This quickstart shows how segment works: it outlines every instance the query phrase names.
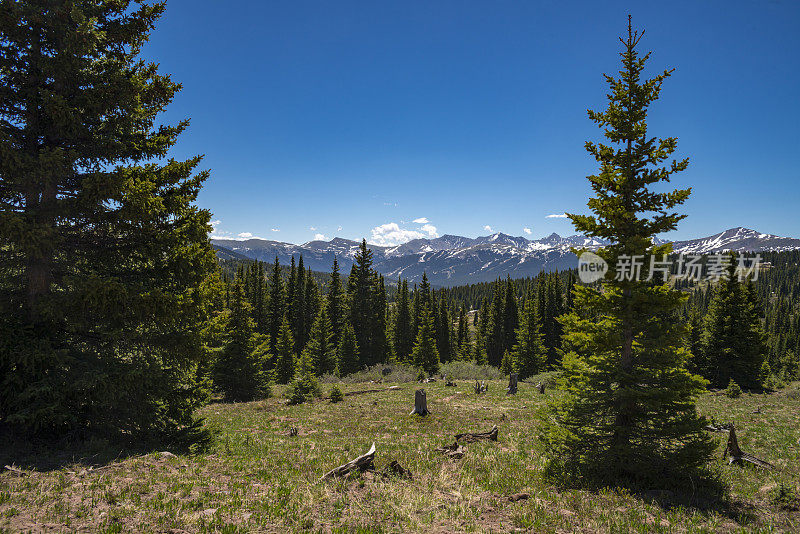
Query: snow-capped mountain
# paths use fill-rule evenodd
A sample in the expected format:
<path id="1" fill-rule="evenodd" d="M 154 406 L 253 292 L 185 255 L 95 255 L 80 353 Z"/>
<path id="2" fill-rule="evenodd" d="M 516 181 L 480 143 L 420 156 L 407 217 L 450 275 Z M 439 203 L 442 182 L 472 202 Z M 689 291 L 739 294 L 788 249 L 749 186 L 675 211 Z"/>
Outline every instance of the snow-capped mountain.
<path id="1" fill-rule="evenodd" d="M 576 235 L 565 237 L 555 234 L 536 240 L 496 233 L 489 236 L 473 238 L 451 235 L 428 239 L 416 239 L 400 245 L 391 247 L 371 245 L 374 268 L 391 280 L 406 278 L 413 283 L 419 281 L 424 271 L 433 285 L 448 286 L 487 281 L 508 275 L 515 277 L 535 276 L 541 271 L 561 270 L 576 267 L 576 260 L 572 248 L 596 248 L 606 244 L 602 240 Z M 335 237 L 330 241 L 313 241 L 300 245 L 259 239 L 237 240 L 212 239 L 212 243 L 222 255 L 252 258 L 271 263 L 277 256 L 281 264 L 288 265 L 293 255 L 297 260 L 301 254 L 306 267 L 319 271 L 330 271 L 333 259 L 337 258 L 344 274 L 350 270 L 360 242 Z M 739 227 L 706 238 L 673 242 L 673 251 L 693 254 L 718 252 L 728 250 L 743 252 L 770 250 L 778 251 L 800 249 L 800 239 L 786 238 Z"/>

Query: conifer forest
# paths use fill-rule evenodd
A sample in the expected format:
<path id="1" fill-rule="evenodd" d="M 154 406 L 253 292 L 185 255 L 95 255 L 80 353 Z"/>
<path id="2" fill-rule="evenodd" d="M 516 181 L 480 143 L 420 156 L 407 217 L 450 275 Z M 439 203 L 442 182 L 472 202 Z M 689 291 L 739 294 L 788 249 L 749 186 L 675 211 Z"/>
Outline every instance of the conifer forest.
<path id="1" fill-rule="evenodd" d="M 353 532 L 800 532 L 800 240 L 737 228 L 707 239 L 684 240 L 708 222 L 696 213 L 718 187 L 745 198 L 732 179 L 708 180 L 707 148 L 682 102 L 692 100 L 684 78 L 708 81 L 696 68 L 681 72 L 685 49 L 670 50 L 657 17 L 615 6 L 603 47 L 578 39 L 550 65 L 595 55 L 580 90 L 553 75 L 560 101 L 579 117 L 581 141 L 565 145 L 566 154 L 589 165 L 569 191 L 575 208 L 541 218 L 570 228 L 575 237 L 441 236 L 428 218 L 382 225 L 350 240 L 323 228 L 302 246 L 276 240 L 282 228 L 315 226 L 304 206 L 345 191 L 351 205 L 326 204 L 331 218 L 398 207 L 359 182 L 327 184 L 263 173 L 262 186 L 234 182 L 247 157 L 263 163 L 282 151 L 236 149 L 223 131 L 191 136 L 222 108 L 239 109 L 229 86 L 250 82 L 267 95 L 288 80 L 316 73 L 300 93 L 286 89 L 282 101 L 252 100 L 252 113 L 225 115 L 231 132 L 259 118 L 258 142 L 269 145 L 311 121 L 319 131 L 302 139 L 341 151 L 363 117 L 409 98 L 384 89 L 387 63 L 416 65 L 431 94 L 438 79 L 461 76 L 455 66 L 381 48 L 412 20 L 416 32 L 397 37 L 410 47 L 432 38 L 431 54 L 467 54 L 458 61 L 483 63 L 466 28 L 481 29 L 518 10 L 555 17 L 544 3 L 452 5 L 453 29 L 442 25 L 442 5 L 404 5 L 410 12 L 377 15 L 376 7 L 308 3 L 283 29 L 274 21 L 297 6 L 214 5 L 225 13 L 209 20 L 206 3 L 93 0 L 0 0 L 0 532 Z M 491 187 L 507 212 L 533 210 L 533 198 L 558 180 L 508 186 L 492 177 L 471 185 L 465 171 L 463 187 L 441 196 L 434 181 L 403 185 L 429 214 L 448 211 L 471 188 Z M 219 184 L 240 204 L 255 199 L 271 239 L 221 230 L 234 214 Z M 326 91 L 362 111 L 345 127 L 329 106 L 303 108 L 314 91 Z M 509 17 L 481 45 L 488 55 L 514 36 L 519 21 Z M 280 40 L 296 31 L 309 48 L 302 53 L 330 64 L 280 62 L 296 51 Z M 370 74 L 349 99 L 336 92 L 355 69 Z M 311 148 L 302 165 L 335 165 L 332 153 Z M 213 49 L 243 42 L 249 50 L 220 63 Z M 339 56 L 340 39 L 363 39 L 355 56 Z M 760 187 L 790 198 L 797 185 L 769 184 L 765 174 Z M 477 193 L 469 197 L 476 218 L 495 200 Z M 412 118 L 397 119 L 357 139 L 364 143 Z M 466 126 L 479 114 L 454 119 L 465 137 L 487 125 Z M 179 67 L 156 52 L 187 47 Z M 212 84 L 220 100 L 197 102 L 203 84 Z M 738 128 L 760 131 L 761 121 L 745 113 Z M 259 82 L 243 81 L 233 70 L 266 72 Z M 760 166 L 769 156 L 742 150 L 746 163 Z M 357 33 L 316 38 L 334 24 Z M 800 21 L 796 8 L 780 5 L 786 23 Z M 220 164 L 217 147 L 226 147 L 231 164 Z M 446 120 L 446 104 L 425 113 Z M 213 76 L 193 76 L 200 61 Z M 460 28 L 452 44 L 440 33 Z M 378 26 L 361 35 L 364 19 Z M 544 109 L 534 96 L 523 105 Z"/>

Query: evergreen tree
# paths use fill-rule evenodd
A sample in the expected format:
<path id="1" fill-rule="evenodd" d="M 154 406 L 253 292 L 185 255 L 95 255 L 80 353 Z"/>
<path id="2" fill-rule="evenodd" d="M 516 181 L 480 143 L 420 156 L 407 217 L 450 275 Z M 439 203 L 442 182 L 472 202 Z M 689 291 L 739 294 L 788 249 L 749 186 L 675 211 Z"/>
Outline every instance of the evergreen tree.
<path id="1" fill-rule="evenodd" d="M 504 314 L 505 307 L 504 302 L 505 291 L 504 290 L 504 285 L 498 278 L 495 289 L 488 317 L 484 317 L 486 324 L 485 336 L 487 359 L 489 364 L 499 368 L 502 357 L 505 351 L 505 344 L 506 340 L 504 330 L 505 319 Z"/>
<path id="2" fill-rule="evenodd" d="M 304 402 L 313 398 L 322 396 L 322 391 L 314 371 L 315 367 L 312 354 L 308 351 L 303 351 L 297 361 L 294 379 L 287 390 L 287 395 L 289 398 L 289 404 L 298 404 Z"/>
<path id="3" fill-rule="evenodd" d="M 503 339 L 504 337 L 503 348 L 504 351 L 511 351 L 516 343 L 516 330 L 519 325 L 519 313 L 515 286 L 509 275 L 507 278 L 503 311 Z"/>
<path id="4" fill-rule="evenodd" d="M 707 378 L 717 387 L 725 387 L 732 379 L 739 385 L 748 388 L 760 388 L 759 374 L 766 352 L 765 339 L 758 311 L 757 298 L 751 283 L 744 285 L 739 280 L 734 256 L 731 254 L 726 277 L 717 284 L 706 320 L 701 349 Z"/>
<path id="5" fill-rule="evenodd" d="M 335 346 L 339 345 L 342 331 L 347 321 L 346 298 L 341 282 L 338 261 L 334 258 L 333 266 L 326 299 L 328 308 L 329 318 L 331 322 L 332 342 Z"/>
<path id="6" fill-rule="evenodd" d="M 309 340 L 304 350 L 309 354 L 314 366 L 315 374 L 318 376 L 328 373 L 333 373 L 336 369 L 337 347 L 333 344 L 332 333 L 332 329 L 325 305 L 320 309 L 311 329 Z"/>
<path id="7" fill-rule="evenodd" d="M 291 312 L 290 321 L 295 342 L 295 348 L 299 354 L 304 347 L 307 340 L 307 329 L 305 321 L 306 317 L 306 275 L 302 255 L 301 255 L 295 272 L 293 288 L 293 293 L 291 297 Z"/>
<path id="8" fill-rule="evenodd" d="M 342 332 L 340 343 L 338 347 L 338 355 L 337 359 L 338 369 L 337 369 L 339 376 L 345 376 L 360 370 L 359 359 L 359 352 L 355 335 L 353 328 L 348 322 Z"/>
<path id="9" fill-rule="evenodd" d="M 348 283 L 348 293 L 350 305 L 350 322 L 353 327 L 360 353 L 360 364 L 369 365 L 384 361 L 386 354 L 385 295 L 381 280 L 372 268 L 372 261 L 373 253 L 367 246 L 366 241 L 362 239 L 362 243 L 356 255 L 354 264 Z"/>
<path id="10" fill-rule="evenodd" d="M 420 320 L 418 333 L 412 353 L 412 360 L 415 366 L 424 371 L 429 377 L 439 371 L 440 364 L 439 355 L 436 346 L 435 334 L 433 324 L 433 318 L 427 305 L 423 310 Z"/>
<path id="11" fill-rule="evenodd" d="M 270 279 L 269 290 L 269 298 L 267 303 L 266 318 L 270 348 L 270 352 L 274 355 L 278 354 L 277 348 L 280 330 L 286 315 L 285 310 L 285 299 L 284 284 L 281 273 L 281 268 L 279 264 L 278 257 L 276 256 L 273 267 L 272 275 Z"/>
<path id="12" fill-rule="evenodd" d="M 451 340 L 453 336 L 451 320 L 445 297 L 444 299 L 440 294 L 438 315 L 439 317 L 437 333 L 437 348 L 439 352 L 441 361 L 444 363 L 451 361 L 453 349 L 451 345 Z"/>
<path id="13" fill-rule="evenodd" d="M 251 317 L 252 310 L 250 304 L 245 300 L 242 280 L 236 280 L 232 292 L 232 307 L 225 331 L 227 342 L 214 367 L 214 383 L 228 401 L 249 401 L 258 397 L 263 393 L 267 378 L 264 373 L 264 355 L 255 351 L 256 347 L 254 340 L 254 323 Z"/>
<path id="14" fill-rule="evenodd" d="M 529 294 L 525 302 L 520 325 L 516 332 L 517 342 L 513 349 L 513 353 L 515 358 L 520 379 L 525 379 L 544 370 L 546 359 L 546 351 L 544 347 L 540 329 L 539 316 L 536 306 L 536 300 L 533 295 Z"/>
<path id="15" fill-rule="evenodd" d="M 686 370 L 685 328 L 676 313 L 685 300 L 681 292 L 659 282 L 641 280 L 619 273 L 604 278 L 602 291 L 589 287 L 576 287 L 573 311 L 563 317 L 565 352 L 563 363 L 564 387 L 568 394 L 555 410 L 543 436 L 551 452 L 548 473 L 570 483 L 585 485 L 632 485 L 671 482 L 679 485 L 707 462 L 715 445 L 704 432 L 704 420 L 696 414 L 695 399 L 703 390 L 704 380 Z M 619 80 L 607 75 L 609 107 L 605 112 L 589 111 L 589 117 L 601 127 L 612 145 L 586 143 L 586 149 L 600 164 L 600 174 L 588 177 L 596 194 L 588 204 L 594 215 L 568 215 L 578 231 L 612 242 L 597 252 L 612 266 L 620 265 L 618 260 L 636 256 L 660 255 L 669 250 L 669 245 L 653 246 L 653 236 L 673 230 L 683 217 L 670 211 L 689 197 L 690 189 L 655 193 L 649 186 L 669 182 L 670 175 L 686 168 L 689 160 L 673 161 L 669 167 L 659 167 L 676 150 L 676 138 L 658 139 L 647 136 L 647 106 L 658 98 L 663 80 L 671 74 L 669 70 L 645 82 L 640 77 L 649 54 L 640 57 L 636 49 L 642 34 L 632 31 L 629 23 Z"/>
<path id="16" fill-rule="evenodd" d="M 194 202 L 209 172 L 193 174 L 202 157 L 179 161 L 167 158 L 171 148 L 188 125 L 187 119 L 170 126 L 155 124 L 181 87 L 139 54 L 165 8 L 164 4 L 121 2 L 2 2 L 0 21 L 0 250 L 0 419 L 21 432 L 62 435 L 70 431 L 159 436 L 194 425 L 192 415 L 200 400 L 196 369 L 205 352 L 199 334 L 210 310 L 200 286 L 217 266 L 207 235 L 211 228 L 209 211 L 198 209 Z"/>
<path id="17" fill-rule="evenodd" d="M 395 357 L 399 362 L 409 362 L 413 345 L 410 301 L 407 281 L 403 280 L 402 282 L 398 282 L 398 300 L 394 326 L 392 330 L 393 338 L 393 345 Z"/>
<path id="18" fill-rule="evenodd" d="M 288 320 L 284 317 L 278 333 L 275 354 L 277 361 L 274 375 L 277 382 L 283 384 L 289 383 L 293 379 L 295 370 L 295 348 L 290 326 Z"/>

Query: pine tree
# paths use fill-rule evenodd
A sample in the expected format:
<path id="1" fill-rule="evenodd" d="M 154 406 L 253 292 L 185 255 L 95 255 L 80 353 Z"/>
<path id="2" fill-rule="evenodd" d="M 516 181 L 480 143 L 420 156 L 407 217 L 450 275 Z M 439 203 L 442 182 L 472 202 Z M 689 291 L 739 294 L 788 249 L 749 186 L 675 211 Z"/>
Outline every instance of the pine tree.
<path id="1" fill-rule="evenodd" d="M 193 425 L 193 413 L 199 402 L 196 369 L 204 350 L 198 334 L 209 314 L 200 286 L 217 266 L 207 235 L 210 227 L 210 213 L 194 205 L 208 172 L 193 174 L 202 157 L 179 161 L 167 157 L 178 137 L 188 126 L 187 119 L 172 125 L 157 125 L 180 86 L 141 57 L 142 48 L 165 8 L 163 2 L 152 5 L 127 2 L 47 2 L 31 1 L 2 3 L 0 23 L 0 252 L 0 419 L 21 432 L 61 435 L 71 431 L 163 436 L 168 432 Z"/>
<path id="2" fill-rule="evenodd" d="M 286 315 L 285 304 L 285 297 L 284 284 L 281 273 L 281 269 L 278 259 L 276 255 L 270 280 L 269 289 L 269 296 L 266 313 L 266 318 L 270 348 L 270 352 L 274 355 L 278 354 L 277 348 L 280 330 Z"/>
<path id="3" fill-rule="evenodd" d="M 243 279 L 236 279 L 232 292 L 232 305 L 225 332 L 227 342 L 214 366 L 214 383 L 228 401 L 250 401 L 262 395 L 267 381 L 264 371 L 263 354 L 255 351 L 256 347 L 254 340 L 254 323 L 251 317 L 252 308 L 244 297 Z"/>
<path id="4" fill-rule="evenodd" d="M 373 252 L 367 247 L 366 241 L 362 239 L 362 243 L 355 257 L 355 261 L 348 282 L 348 294 L 350 305 L 350 322 L 353 327 L 360 353 L 361 360 L 360 364 L 370 365 L 384 361 L 386 356 L 385 293 L 381 280 L 372 267 Z"/>
<path id="5" fill-rule="evenodd" d="M 489 364 L 499 368 L 502 357 L 505 351 L 504 316 L 505 305 L 504 300 L 505 293 L 504 288 L 504 284 L 498 279 L 496 283 L 491 305 L 488 316 L 483 316 L 486 323 L 485 337 L 487 358 Z"/>
<path id="6" fill-rule="evenodd" d="M 343 329 L 341 339 L 338 348 L 337 363 L 338 365 L 337 372 L 339 376 L 345 376 L 360 370 L 359 361 L 359 352 L 355 335 L 353 328 L 348 322 Z"/>
<path id="7" fill-rule="evenodd" d="M 513 349 L 513 353 L 515 358 L 520 379 L 525 379 L 544 370 L 547 353 L 544 346 L 540 329 L 539 316 L 536 306 L 536 300 L 530 292 L 525 301 L 520 325 L 516 332 L 517 342 Z"/>
<path id="8" fill-rule="evenodd" d="M 400 362 L 409 362 L 413 345 L 410 302 L 409 303 L 408 281 L 404 280 L 398 283 L 398 300 L 394 326 L 392 330 L 393 338 L 393 346 L 396 360 Z"/>
<path id="9" fill-rule="evenodd" d="M 515 286 L 509 275 L 506 282 L 506 286 L 503 311 L 503 351 L 511 351 L 516 343 L 516 331 L 519 325 L 519 313 Z"/>
<path id="10" fill-rule="evenodd" d="M 295 272 L 293 288 L 293 292 L 291 298 L 292 303 L 290 320 L 293 336 L 295 340 L 295 347 L 298 353 L 302 351 L 307 340 L 307 329 L 305 321 L 306 315 L 306 276 L 302 254 Z"/>
<path id="11" fill-rule="evenodd" d="M 322 306 L 312 326 L 309 339 L 304 351 L 308 353 L 314 365 L 314 369 L 317 376 L 335 372 L 337 365 L 337 349 L 333 342 L 332 333 L 332 329 L 327 311 L 327 306 Z"/>
<path id="12" fill-rule="evenodd" d="M 423 308 L 420 320 L 420 324 L 418 333 L 412 353 L 412 360 L 415 366 L 423 371 L 429 376 L 439 371 L 440 364 L 439 355 L 436 346 L 435 334 L 433 324 L 433 318 L 428 306 Z"/>
<path id="13" fill-rule="evenodd" d="M 315 364 L 313 360 L 313 355 L 308 351 L 304 351 L 298 359 L 294 375 L 294 379 L 287 391 L 291 404 L 296 404 L 313 398 L 322 396 L 322 391 L 315 373 Z"/>
<path id="14" fill-rule="evenodd" d="M 295 370 L 295 348 L 290 326 L 288 321 L 285 317 L 281 324 L 277 338 L 277 342 L 275 352 L 275 356 L 277 359 L 275 371 L 274 375 L 277 382 L 283 384 L 289 383 L 293 379 Z"/>
<path id="15" fill-rule="evenodd" d="M 602 291 L 589 287 L 576 287 L 573 312 L 562 317 L 565 348 L 563 379 L 568 394 L 556 409 L 543 435 L 551 452 L 548 473 L 568 483 L 586 485 L 632 485 L 670 482 L 678 485 L 703 468 L 715 445 L 703 431 L 704 420 L 696 414 L 695 399 L 704 389 L 704 380 L 686 370 L 685 328 L 676 313 L 686 300 L 682 293 L 660 282 L 638 280 L 631 276 L 605 277 Z M 670 245 L 654 246 L 652 237 L 674 229 L 683 216 L 670 211 L 689 197 L 690 189 L 655 193 L 649 186 L 669 182 L 669 176 L 686 168 L 689 160 L 673 161 L 669 167 L 658 167 L 676 150 L 676 138 L 658 139 L 647 136 L 647 106 L 658 98 L 662 83 L 673 71 L 666 71 L 647 82 L 640 79 L 648 54 L 640 57 L 636 48 L 642 34 L 632 31 L 629 21 L 627 38 L 623 40 L 622 67 L 619 80 L 607 75 L 609 107 L 605 112 L 589 111 L 589 117 L 602 128 L 611 145 L 586 142 L 586 149 L 600 164 L 600 174 L 588 177 L 596 196 L 587 203 L 594 215 L 568 215 L 578 231 L 612 242 L 597 252 L 612 266 L 617 266 L 619 258 L 665 254 Z"/>
<path id="16" fill-rule="evenodd" d="M 706 377 L 717 387 L 725 387 L 732 379 L 740 386 L 748 388 L 758 388 L 762 385 L 759 380 L 759 374 L 766 355 L 765 339 L 758 311 L 757 298 L 751 283 L 744 285 L 739 281 L 734 257 L 731 253 L 725 280 L 721 280 L 716 286 L 706 319 L 701 350 L 705 364 Z"/>
<path id="17" fill-rule="evenodd" d="M 335 346 L 339 345 L 343 328 L 347 321 L 346 297 L 341 282 L 338 261 L 334 258 L 333 266 L 326 299 L 328 308 L 329 318 L 331 322 L 332 342 Z"/>

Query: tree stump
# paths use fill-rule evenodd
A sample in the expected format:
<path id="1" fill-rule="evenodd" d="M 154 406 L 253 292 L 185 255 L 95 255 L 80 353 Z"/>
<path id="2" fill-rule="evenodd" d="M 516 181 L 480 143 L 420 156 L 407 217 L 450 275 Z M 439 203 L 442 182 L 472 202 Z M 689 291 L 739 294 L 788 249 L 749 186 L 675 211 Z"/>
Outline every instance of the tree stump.
<path id="1" fill-rule="evenodd" d="M 545 384 L 540 382 L 535 386 L 539 394 L 544 394 L 545 392 Z"/>
<path id="2" fill-rule="evenodd" d="M 415 403 L 414 410 L 409 414 L 411 415 L 418 414 L 416 415 L 424 416 L 430 413 L 427 408 L 426 393 L 424 389 L 418 389 L 415 393 Z"/>
<path id="3" fill-rule="evenodd" d="M 483 381 L 479 382 L 476 378 L 476 382 L 474 388 L 475 393 L 478 394 L 484 393 L 488 391 L 488 386 Z"/>
<path id="4" fill-rule="evenodd" d="M 507 394 L 516 394 L 518 386 L 518 373 L 511 373 L 510 375 L 508 388 L 507 389 Z"/>

